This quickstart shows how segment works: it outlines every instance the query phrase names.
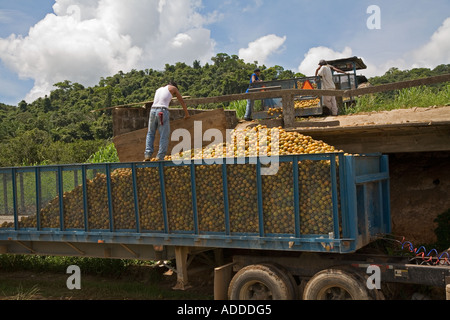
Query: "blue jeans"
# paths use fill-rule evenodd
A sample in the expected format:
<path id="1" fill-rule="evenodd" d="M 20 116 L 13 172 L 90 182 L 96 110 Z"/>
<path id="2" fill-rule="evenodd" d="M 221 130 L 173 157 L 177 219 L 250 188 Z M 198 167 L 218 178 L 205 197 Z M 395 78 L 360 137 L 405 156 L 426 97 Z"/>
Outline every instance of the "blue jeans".
<path id="1" fill-rule="evenodd" d="M 165 157 L 168 151 L 169 144 L 170 128 L 170 113 L 168 109 L 164 108 L 165 109 L 152 108 L 150 112 L 149 119 L 149 129 L 147 135 L 146 142 L 145 157 L 149 158 L 153 155 L 154 151 L 154 147 L 156 131 L 158 130 L 160 135 L 159 150 L 157 156 L 157 160 L 164 160 Z M 161 125 L 159 115 L 161 111 L 163 114 L 163 125 Z"/>
<path id="2" fill-rule="evenodd" d="M 247 100 L 246 112 L 244 118 L 244 119 L 249 118 L 253 117 L 252 116 L 253 109 L 254 105 L 254 100 Z"/>

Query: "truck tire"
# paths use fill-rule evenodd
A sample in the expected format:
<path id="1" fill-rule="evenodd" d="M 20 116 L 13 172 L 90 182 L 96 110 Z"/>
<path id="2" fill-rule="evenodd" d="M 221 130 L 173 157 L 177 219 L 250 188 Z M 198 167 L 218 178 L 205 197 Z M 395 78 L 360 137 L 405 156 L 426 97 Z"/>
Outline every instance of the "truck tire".
<path id="1" fill-rule="evenodd" d="M 356 274 L 338 269 L 329 269 L 319 272 L 309 280 L 305 287 L 303 295 L 303 300 L 371 300 L 371 297 L 366 286 L 366 283 L 359 277 Z"/>
<path id="2" fill-rule="evenodd" d="M 278 270 L 278 274 L 284 278 L 285 283 L 289 285 L 290 295 L 292 298 L 288 300 L 294 300 L 298 299 L 298 294 L 299 288 L 297 283 L 291 273 L 286 270 L 283 266 L 276 264 L 269 264 L 270 267 Z"/>
<path id="3" fill-rule="evenodd" d="M 258 265 L 252 265 L 245 267 L 238 271 L 231 281 L 228 290 L 228 296 L 229 300 L 292 300 L 295 296 L 295 291 L 292 283 L 289 277 L 278 268 L 272 265 L 266 264 L 262 264 Z"/>

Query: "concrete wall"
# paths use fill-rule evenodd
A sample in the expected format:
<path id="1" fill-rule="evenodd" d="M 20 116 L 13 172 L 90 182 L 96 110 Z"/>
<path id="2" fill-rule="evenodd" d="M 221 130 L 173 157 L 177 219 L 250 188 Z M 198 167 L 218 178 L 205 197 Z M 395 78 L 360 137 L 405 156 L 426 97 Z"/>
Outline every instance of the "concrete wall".
<path id="1" fill-rule="evenodd" d="M 394 234 L 402 237 L 416 245 L 423 244 L 431 244 L 436 241 L 436 236 L 434 231 L 438 225 L 434 222 L 438 215 L 447 211 L 450 207 L 450 152 L 427 152 L 423 153 L 409 153 L 393 154 L 389 155 L 390 159 L 391 214 Z"/>
<path id="2" fill-rule="evenodd" d="M 112 116 L 113 120 L 113 133 L 114 137 L 127 133 L 149 127 L 148 126 L 148 120 L 150 109 L 142 108 L 118 108 L 113 110 Z M 238 122 L 236 115 L 236 111 L 232 110 L 225 110 L 227 121 L 227 129 L 234 129 Z M 184 117 L 184 113 L 182 109 L 175 109 L 170 108 L 171 120 L 172 121 L 180 119 Z M 189 109 L 189 114 L 194 115 L 200 113 L 206 112 L 209 110 Z"/>

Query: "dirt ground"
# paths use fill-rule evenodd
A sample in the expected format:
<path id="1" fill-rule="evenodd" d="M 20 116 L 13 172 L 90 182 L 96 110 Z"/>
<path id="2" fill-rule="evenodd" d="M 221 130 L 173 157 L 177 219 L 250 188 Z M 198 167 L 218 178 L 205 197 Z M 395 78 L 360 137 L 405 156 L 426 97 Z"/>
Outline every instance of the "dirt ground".
<path id="1" fill-rule="evenodd" d="M 0 270 L 0 301 L 21 300 L 94 300 L 98 301 L 143 300 L 149 301 L 168 300 L 213 300 L 213 268 L 206 269 L 202 272 L 197 272 L 190 274 L 189 286 L 183 290 L 175 289 L 177 282 L 177 275 L 165 268 L 131 267 L 124 274 L 117 276 L 85 275 L 81 274 L 81 288 L 77 290 L 69 290 L 66 285 L 69 275 L 62 273 L 56 273 L 40 271 L 10 271 Z"/>
<path id="2" fill-rule="evenodd" d="M 314 123 L 328 121 L 339 121 L 341 127 L 363 126 L 372 125 L 402 124 L 411 123 L 428 123 L 450 121 L 450 106 L 434 106 L 426 108 L 421 108 L 401 109 L 389 111 L 384 111 L 361 113 L 354 115 L 345 115 L 310 118 L 307 122 L 314 126 Z"/>

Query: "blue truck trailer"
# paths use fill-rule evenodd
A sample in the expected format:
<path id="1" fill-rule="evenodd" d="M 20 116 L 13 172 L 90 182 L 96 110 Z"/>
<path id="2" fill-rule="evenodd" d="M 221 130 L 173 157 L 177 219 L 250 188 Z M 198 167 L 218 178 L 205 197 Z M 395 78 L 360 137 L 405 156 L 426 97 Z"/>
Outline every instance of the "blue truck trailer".
<path id="1" fill-rule="evenodd" d="M 382 282 L 406 282 L 445 287 L 450 278 L 450 267 L 446 265 L 419 265 L 408 258 L 361 254 L 360 250 L 391 231 L 388 157 L 384 155 L 347 155 L 343 153 L 274 156 L 269 163 L 275 170 L 268 174 L 268 161 L 262 157 L 207 160 L 117 163 L 0 168 L 0 254 L 22 254 L 133 259 L 166 261 L 176 260 L 177 289 L 185 289 L 189 286 L 188 267 L 191 257 L 206 251 L 227 252 L 227 260 L 220 259 L 214 270 L 214 295 L 217 300 L 280 299 L 374 299 L 382 298 L 382 290 L 368 286 L 368 268 L 376 266 Z"/>

